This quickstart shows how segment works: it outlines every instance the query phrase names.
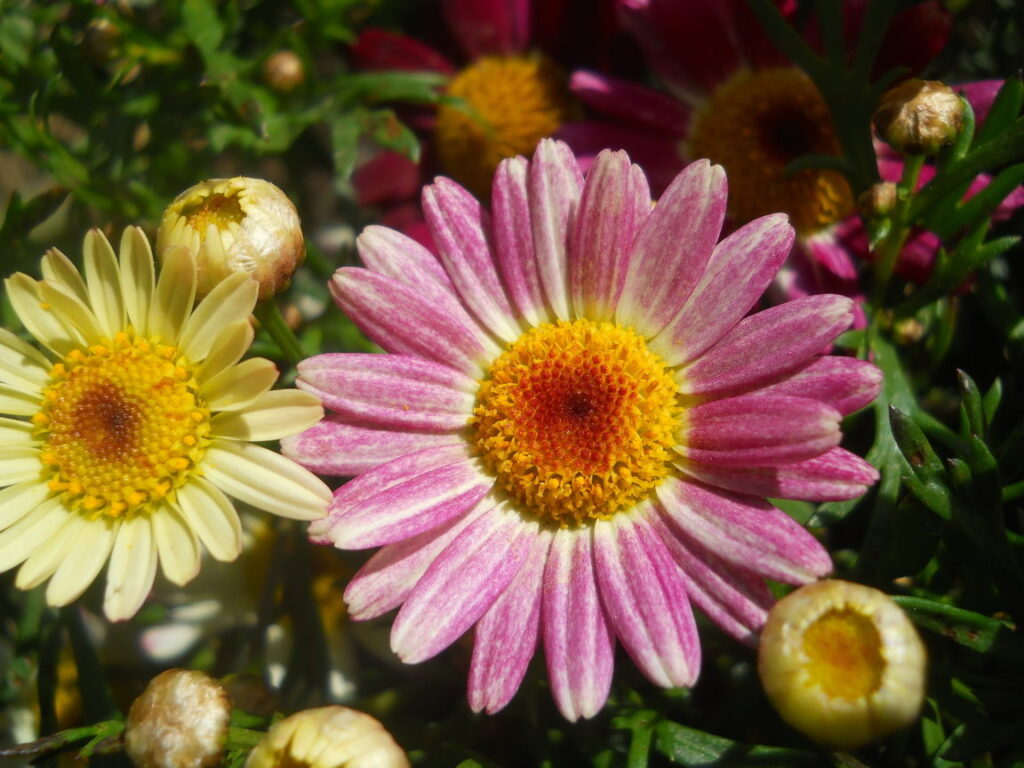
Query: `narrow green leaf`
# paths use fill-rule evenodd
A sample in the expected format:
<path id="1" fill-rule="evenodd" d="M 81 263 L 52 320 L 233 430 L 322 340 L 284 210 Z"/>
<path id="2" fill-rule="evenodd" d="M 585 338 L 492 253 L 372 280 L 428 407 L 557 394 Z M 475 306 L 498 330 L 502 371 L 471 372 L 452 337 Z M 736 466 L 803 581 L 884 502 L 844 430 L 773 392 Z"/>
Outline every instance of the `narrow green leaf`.
<path id="1" fill-rule="evenodd" d="M 205 55 L 215 53 L 223 40 L 224 30 L 217 12 L 216 4 L 211 0 L 184 0 L 181 11 L 186 34 L 191 42 Z"/>
<path id="2" fill-rule="evenodd" d="M 957 369 L 956 373 L 962 408 L 961 430 L 962 434 L 976 436 L 983 439 L 987 433 L 987 426 L 984 417 L 981 394 L 975 382 L 965 371 Z"/>
<path id="3" fill-rule="evenodd" d="M 975 227 L 984 219 L 990 218 L 995 210 L 1024 180 L 1024 163 L 1020 163 L 999 172 L 989 184 L 967 200 L 954 207 L 945 218 L 931 216 L 927 222 L 921 224 L 933 230 L 942 237 L 949 237 L 962 230 Z"/>
<path id="4" fill-rule="evenodd" d="M 899 409 L 891 406 L 889 410 L 890 423 L 895 440 L 910 471 L 902 473 L 901 478 L 913 495 L 930 509 L 944 519 L 949 520 L 951 516 L 951 501 L 945 467 L 921 429 L 912 419 Z"/>
<path id="5" fill-rule="evenodd" d="M 893 599 L 910 617 L 918 625 L 943 636 L 980 653 L 987 653 L 997 649 L 997 643 L 1005 653 L 1012 651 L 1018 641 L 1014 636 L 1012 627 L 1009 623 L 978 613 L 924 598 L 893 595 Z"/>
<path id="6" fill-rule="evenodd" d="M 837 171 L 847 176 L 856 171 L 853 165 L 843 157 L 824 154 L 808 154 L 800 157 L 788 163 L 784 170 L 784 177 L 789 177 L 801 171 L 811 169 L 824 169 Z"/>
<path id="7" fill-rule="evenodd" d="M 792 766 L 820 766 L 820 758 L 817 754 L 794 749 L 766 746 L 751 746 L 713 735 L 669 721 L 662 721 L 655 727 L 655 750 L 677 765 L 699 767 L 714 765 L 723 768 L 763 768 L 770 765 L 774 768 L 788 768 Z"/>
<path id="8" fill-rule="evenodd" d="M 1007 77 L 997 94 L 989 110 L 987 117 L 980 127 L 975 138 L 975 145 L 979 146 L 986 143 L 1004 131 L 1011 122 L 1019 116 L 1024 105 L 1024 79 L 1019 75 Z"/>

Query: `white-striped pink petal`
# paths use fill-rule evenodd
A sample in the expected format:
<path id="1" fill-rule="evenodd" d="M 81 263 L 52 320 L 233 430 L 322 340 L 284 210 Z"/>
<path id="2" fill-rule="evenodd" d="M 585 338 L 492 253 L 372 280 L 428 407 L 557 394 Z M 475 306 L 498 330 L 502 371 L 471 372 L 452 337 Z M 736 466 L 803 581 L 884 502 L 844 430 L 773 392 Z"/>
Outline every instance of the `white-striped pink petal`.
<path id="1" fill-rule="evenodd" d="M 750 393 L 760 395 L 787 395 L 812 398 L 828 404 L 844 415 L 857 411 L 872 402 L 880 390 L 882 382 L 882 371 L 869 361 L 837 356 L 822 356 L 811 361 L 783 379 Z"/>
<path id="2" fill-rule="evenodd" d="M 455 289 L 437 258 L 423 245 L 399 231 L 379 225 L 370 225 L 365 228 L 356 239 L 356 245 L 361 259 L 369 269 L 404 283 L 413 288 L 418 288 L 427 280 L 454 295 Z"/>
<path id="3" fill-rule="evenodd" d="M 497 266 L 511 301 L 531 326 L 539 325 L 547 319 L 547 309 L 533 244 L 530 215 L 530 205 L 527 187 L 528 161 L 521 156 L 503 160 L 495 173 L 492 192 L 492 222 Z"/>

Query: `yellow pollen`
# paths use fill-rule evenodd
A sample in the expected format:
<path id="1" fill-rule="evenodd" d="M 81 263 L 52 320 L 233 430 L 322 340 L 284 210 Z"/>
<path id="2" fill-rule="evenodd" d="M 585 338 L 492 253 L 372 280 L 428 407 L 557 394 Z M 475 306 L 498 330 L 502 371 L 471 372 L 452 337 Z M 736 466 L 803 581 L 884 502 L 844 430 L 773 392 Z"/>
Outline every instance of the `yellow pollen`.
<path id="1" fill-rule="evenodd" d="M 102 514 L 118 517 L 141 512 L 185 483 L 200 461 L 209 442 L 209 411 L 196 393 L 197 386 L 190 365 L 172 348 L 120 333 L 114 340 L 90 347 L 86 353 L 76 350 L 51 369 L 49 384 L 44 391 L 40 410 L 32 420 L 43 443 L 39 456 L 51 491 L 62 494 L 65 505 L 93 516 Z M 189 372 L 183 378 L 178 370 Z"/>
<path id="2" fill-rule="evenodd" d="M 502 158 L 531 154 L 540 139 L 551 136 L 569 118 L 572 104 L 564 75 L 552 61 L 540 55 L 488 56 L 480 58 L 453 78 L 447 89 L 447 95 L 465 102 L 442 105 L 438 111 L 435 133 L 435 143 L 440 163 L 446 172 L 480 197 L 489 197 L 494 172 Z"/>
<path id="3" fill-rule="evenodd" d="M 859 612 L 848 608 L 831 610 L 814 621 L 803 634 L 803 650 L 809 660 L 807 670 L 811 678 L 829 697 L 856 700 L 869 696 L 880 688 L 886 665 L 882 656 L 880 636 L 871 619 Z"/>
<path id="4" fill-rule="evenodd" d="M 834 134 L 827 105 L 810 79 L 798 69 L 779 68 L 741 72 L 717 88 L 697 115 L 689 143 L 689 155 L 694 158 L 705 157 L 725 168 L 729 181 L 729 213 L 741 223 L 779 210 L 788 214 L 799 235 L 808 235 L 827 227 L 854 211 L 854 204 L 848 184 L 841 174 L 831 170 L 808 169 L 786 176 L 784 170 L 791 161 L 808 154 L 839 155 L 839 144 Z"/>
<path id="5" fill-rule="evenodd" d="M 636 503 L 669 474 L 674 437 L 684 416 L 677 400 L 677 385 L 665 365 L 633 330 L 582 319 L 541 325 L 525 333 L 498 357 L 480 386 L 471 426 L 473 443 L 487 468 L 513 500 L 545 522 L 566 526 L 592 519 L 606 519 Z"/>
<path id="6" fill-rule="evenodd" d="M 237 192 L 222 193 L 217 192 L 188 201 L 181 207 L 181 214 L 192 229 L 203 235 L 211 223 L 219 230 L 228 229 L 232 223 L 240 223 L 244 220 L 246 215 L 242 208 Z"/>

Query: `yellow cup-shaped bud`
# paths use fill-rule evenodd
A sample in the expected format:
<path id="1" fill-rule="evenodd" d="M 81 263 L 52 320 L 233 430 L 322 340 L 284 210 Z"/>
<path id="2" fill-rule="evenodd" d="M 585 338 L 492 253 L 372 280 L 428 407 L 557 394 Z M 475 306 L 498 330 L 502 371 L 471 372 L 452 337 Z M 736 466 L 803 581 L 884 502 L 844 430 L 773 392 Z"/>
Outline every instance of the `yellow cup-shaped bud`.
<path id="1" fill-rule="evenodd" d="M 770 612 L 760 640 L 758 669 L 765 692 L 784 720 L 813 739 L 833 747 L 853 749 L 912 723 L 917 717 L 924 699 L 926 658 L 925 649 L 913 625 L 902 610 L 884 593 L 863 585 L 837 580 L 826 580 L 802 587 L 778 602 Z"/>
<path id="2" fill-rule="evenodd" d="M 169 247 L 187 246 L 195 256 L 198 273 L 198 295 L 205 295 L 218 283 L 233 272 L 246 272 L 260 284 L 260 298 L 264 299 L 286 288 L 305 254 L 304 243 L 299 217 L 293 204 L 279 188 L 265 180 L 243 177 L 214 179 L 195 185 L 178 196 L 165 210 L 157 235 L 157 253 L 162 257 Z"/>
<path id="3" fill-rule="evenodd" d="M 898 152 L 915 155 L 933 154 L 943 147 L 953 142 L 962 128 L 964 116 L 964 107 L 961 98 L 949 87 L 938 81 L 925 81 L 917 79 L 908 79 L 888 91 L 883 95 L 873 118 L 874 126 L 880 137 Z"/>
<path id="4" fill-rule="evenodd" d="M 245 764 L 245 768 L 277 768 L 281 766 L 301 766 L 305 768 L 409 768 L 409 762 L 404 752 L 380 722 L 365 713 L 342 706 L 328 706 L 301 711 L 275 724 L 251 752 Z"/>
<path id="5" fill-rule="evenodd" d="M 231 702 L 224 688 L 215 680 L 202 672 L 173 669 L 156 676 L 130 708 L 125 731 L 125 751 L 138 768 L 204 768 L 219 764 L 227 737 L 231 712 Z"/>

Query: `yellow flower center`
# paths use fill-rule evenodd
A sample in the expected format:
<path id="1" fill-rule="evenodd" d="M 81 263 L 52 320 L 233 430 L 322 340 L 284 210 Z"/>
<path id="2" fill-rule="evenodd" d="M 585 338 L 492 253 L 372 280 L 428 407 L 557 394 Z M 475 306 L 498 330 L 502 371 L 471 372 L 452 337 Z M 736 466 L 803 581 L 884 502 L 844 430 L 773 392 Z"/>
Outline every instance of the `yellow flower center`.
<path id="1" fill-rule="evenodd" d="M 641 499 L 669 473 L 673 445 L 683 417 L 677 398 L 677 386 L 669 370 L 634 331 L 610 324 L 581 319 L 541 325 L 520 336 L 493 364 L 486 379 L 482 380 L 471 424 L 474 443 L 484 463 L 513 500 L 545 522 L 566 526 L 590 519 L 606 519 Z"/>
<path id="2" fill-rule="evenodd" d="M 869 696 L 880 687 L 885 668 L 881 650 L 881 638 L 871 619 L 856 610 L 845 608 L 830 610 L 814 621 L 803 634 L 803 650 L 809 659 L 808 670 L 810 676 L 829 697 L 856 700 Z"/>
<path id="3" fill-rule="evenodd" d="M 446 173 L 465 185 L 478 196 L 489 197 L 493 174 L 502 158 L 531 154 L 540 139 L 550 136 L 569 118 L 571 103 L 565 78 L 553 62 L 540 55 L 482 57 L 455 76 L 448 86 L 447 95 L 463 102 L 442 105 L 438 111 L 435 133 L 435 142 L 439 160 Z"/>
<path id="4" fill-rule="evenodd" d="M 73 351 L 52 368 L 40 410 L 32 417 L 43 442 L 41 458 L 52 491 L 62 494 L 65 505 L 92 515 L 126 516 L 146 510 L 184 484 L 204 454 L 210 430 L 209 411 L 198 394 L 193 368 L 175 348 L 121 332 L 112 341 Z"/>
<path id="5" fill-rule="evenodd" d="M 246 215 L 241 206 L 237 191 L 228 189 L 226 193 L 214 192 L 204 196 L 197 195 L 194 199 L 189 199 L 182 204 L 180 213 L 192 229 L 198 233 L 204 234 L 212 223 L 219 230 L 227 229 L 232 224 L 239 224 L 244 220 Z"/>
<path id="6" fill-rule="evenodd" d="M 781 211 L 788 213 L 799 235 L 812 234 L 843 218 L 853 210 L 852 194 L 844 177 L 835 171 L 809 168 L 790 175 L 783 172 L 790 162 L 806 154 L 838 155 L 839 146 L 834 134 L 827 105 L 810 79 L 798 69 L 780 68 L 740 72 L 717 89 L 696 117 L 689 148 L 690 157 L 705 157 L 724 166 L 728 177 L 730 213 L 740 221 L 747 221 L 766 214 Z"/>

